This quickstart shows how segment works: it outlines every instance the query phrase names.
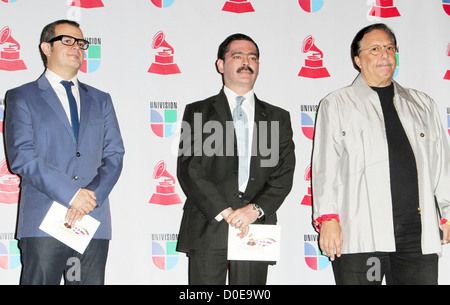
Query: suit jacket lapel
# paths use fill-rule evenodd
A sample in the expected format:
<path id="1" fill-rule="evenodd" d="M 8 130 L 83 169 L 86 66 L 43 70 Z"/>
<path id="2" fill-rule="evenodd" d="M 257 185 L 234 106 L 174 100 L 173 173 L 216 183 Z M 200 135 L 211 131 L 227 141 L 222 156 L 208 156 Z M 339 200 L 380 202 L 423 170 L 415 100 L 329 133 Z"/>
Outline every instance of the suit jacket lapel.
<path id="1" fill-rule="evenodd" d="M 227 98 L 223 90 L 221 90 L 221 92 L 216 96 L 216 100 L 214 101 L 213 105 L 216 111 L 224 124 L 223 126 L 225 127 L 225 122 L 229 121 L 233 121 L 233 120 L 229 105 Z"/>
<path id="2" fill-rule="evenodd" d="M 260 145 L 259 141 L 260 133 L 260 122 L 267 121 L 267 132 L 265 132 L 267 135 L 267 146 L 270 147 L 270 112 L 266 108 L 262 102 L 255 96 L 255 111 L 253 136 L 252 145 L 252 152 L 250 164 L 250 172 L 249 179 L 245 193 L 244 199 L 251 200 L 255 193 L 252 188 L 255 180 L 260 178 L 258 174 L 260 171 L 261 157 L 262 159 L 258 145 Z"/>
<path id="3" fill-rule="evenodd" d="M 73 131 L 66 113 L 60 101 L 52 87 L 46 77 L 43 75 L 37 80 L 38 84 L 38 87 L 42 90 L 41 95 L 42 97 L 53 110 L 55 112 L 56 116 L 62 123 L 75 142 L 75 137 Z"/>
<path id="4" fill-rule="evenodd" d="M 91 104 L 89 101 L 90 97 L 89 96 L 87 87 L 82 83 L 78 81 L 79 86 L 80 100 L 80 125 L 78 141 L 80 142 L 84 134 L 89 120 L 90 108 Z"/>

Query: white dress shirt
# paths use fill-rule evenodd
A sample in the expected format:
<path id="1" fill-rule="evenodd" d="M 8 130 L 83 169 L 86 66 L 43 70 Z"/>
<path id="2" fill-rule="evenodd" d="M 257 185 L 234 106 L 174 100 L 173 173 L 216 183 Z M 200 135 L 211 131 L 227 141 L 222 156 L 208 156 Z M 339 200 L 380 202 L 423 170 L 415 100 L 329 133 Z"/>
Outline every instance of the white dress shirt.
<path id="1" fill-rule="evenodd" d="M 62 105 L 65 111 L 68 118 L 69 123 L 71 126 L 70 112 L 70 108 L 67 93 L 64 87 L 60 82 L 64 79 L 49 69 L 47 68 L 45 72 L 45 76 L 54 90 Z M 77 76 L 67 81 L 72 81 L 74 85 L 71 87 L 76 103 L 77 103 L 78 117 L 80 117 L 80 99 Z M 74 199 L 78 194 L 80 190 L 74 195 L 74 196 L 69 203 L 70 206 Z"/>
<path id="2" fill-rule="evenodd" d="M 251 153 L 248 159 L 248 171 L 250 171 L 250 164 L 252 149 L 252 144 L 254 124 L 255 102 L 254 95 L 254 91 L 252 90 L 243 95 L 245 99 L 242 104 L 242 110 L 246 113 L 248 120 L 248 130 L 249 134 L 248 149 L 247 151 Z M 232 114 L 236 106 L 236 97 L 238 96 L 235 92 L 228 88 L 224 86 L 224 92 L 227 98 L 230 108 Z M 248 179 L 239 186 L 239 190 L 244 193 L 248 182 Z M 247 177 L 250 177 L 249 172 Z"/>
<path id="3" fill-rule="evenodd" d="M 68 118 L 70 124 L 71 124 L 70 115 L 70 110 L 69 103 L 66 91 L 64 87 L 60 82 L 64 79 L 52 71 L 47 68 L 45 72 L 45 76 L 54 90 L 62 105 L 65 111 Z M 72 93 L 74 96 L 76 103 L 77 103 L 78 117 L 80 117 L 80 99 L 77 76 L 67 81 L 72 81 L 74 85 L 72 87 Z"/>
<path id="4" fill-rule="evenodd" d="M 248 151 L 252 153 L 252 144 L 254 124 L 255 102 L 254 95 L 254 91 L 252 90 L 243 95 L 245 99 L 242 104 L 243 111 L 246 113 L 249 122 L 248 126 L 249 136 Z M 236 106 L 236 96 L 240 96 L 230 89 L 224 86 L 224 92 L 227 98 L 230 108 L 232 114 Z M 248 183 L 248 179 L 242 183 L 239 187 L 240 192 L 245 192 L 246 187 Z M 217 221 L 221 221 L 223 218 L 220 212 L 215 218 Z M 249 172 L 250 172 L 250 168 L 251 154 L 248 160 L 248 168 Z M 248 177 L 250 177 L 250 173 L 249 173 Z"/>

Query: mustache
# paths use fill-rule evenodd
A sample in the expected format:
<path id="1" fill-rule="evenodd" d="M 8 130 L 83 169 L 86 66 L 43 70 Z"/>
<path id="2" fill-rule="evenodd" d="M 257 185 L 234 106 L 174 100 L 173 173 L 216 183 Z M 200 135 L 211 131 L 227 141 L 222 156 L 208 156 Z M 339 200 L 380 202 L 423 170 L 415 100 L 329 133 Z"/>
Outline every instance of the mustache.
<path id="1" fill-rule="evenodd" d="M 393 63 L 388 62 L 385 62 L 377 64 L 377 68 L 379 66 L 393 66 Z"/>
<path id="2" fill-rule="evenodd" d="M 238 71 L 235 72 L 239 73 L 243 71 L 248 71 L 252 74 L 254 74 L 254 70 L 250 67 L 246 65 L 243 66 L 236 70 Z"/>

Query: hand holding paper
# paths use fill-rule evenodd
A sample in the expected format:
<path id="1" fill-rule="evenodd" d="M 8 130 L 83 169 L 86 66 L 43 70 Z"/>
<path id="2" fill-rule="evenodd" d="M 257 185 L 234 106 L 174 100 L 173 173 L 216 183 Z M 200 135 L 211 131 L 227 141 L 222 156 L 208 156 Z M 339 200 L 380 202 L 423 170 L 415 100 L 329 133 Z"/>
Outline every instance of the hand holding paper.
<path id="1" fill-rule="evenodd" d="M 67 208 L 59 203 L 54 202 L 41 224 L 39 228 L 43 231 L 67 245 L 82 254 L 86 248 L 100 224 L 101 223 L 89 215 L 83 216 L 81 221 L 77 221 L 73 224 L 69 224 L 65 219 L 67 212 Z"/>

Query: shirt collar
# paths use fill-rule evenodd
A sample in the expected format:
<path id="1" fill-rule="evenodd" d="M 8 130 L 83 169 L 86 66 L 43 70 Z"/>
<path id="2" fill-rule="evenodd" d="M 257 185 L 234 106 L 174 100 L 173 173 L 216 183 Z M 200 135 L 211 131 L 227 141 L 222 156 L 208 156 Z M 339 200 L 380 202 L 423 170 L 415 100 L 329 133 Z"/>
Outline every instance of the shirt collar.
<path id="1" fill-rule="evenodd" d="M 240 96 L 232 90 L 225 86 L 224 87 L 224 92 L 232 109 L 235 107 L 235 101 L 237 96 Z M 246 98 L 245 99 L 244 104 L 246 100 L 247 101 L 249 102 L 249 106 L 253 107 L 255 100 L 254 95 L 254 91 L 253 89 L 246 93 L 247 94 L 241 95 Z"/>
<path id="2" fill-rule="evenodd" d="M 52 86 L 53 87 L 59 86 L 59 85 L 63 86 L 59 83 L 64 79 L 59 76 L 59 75 L 47 68 L 45 72 L 45 75 L 48 80 Z M 78 89 L 78 83 L 77 76 L 75 76 L 75 77 L 67 81 L 72 81 L 74 85 L 75 88 Z"/>

